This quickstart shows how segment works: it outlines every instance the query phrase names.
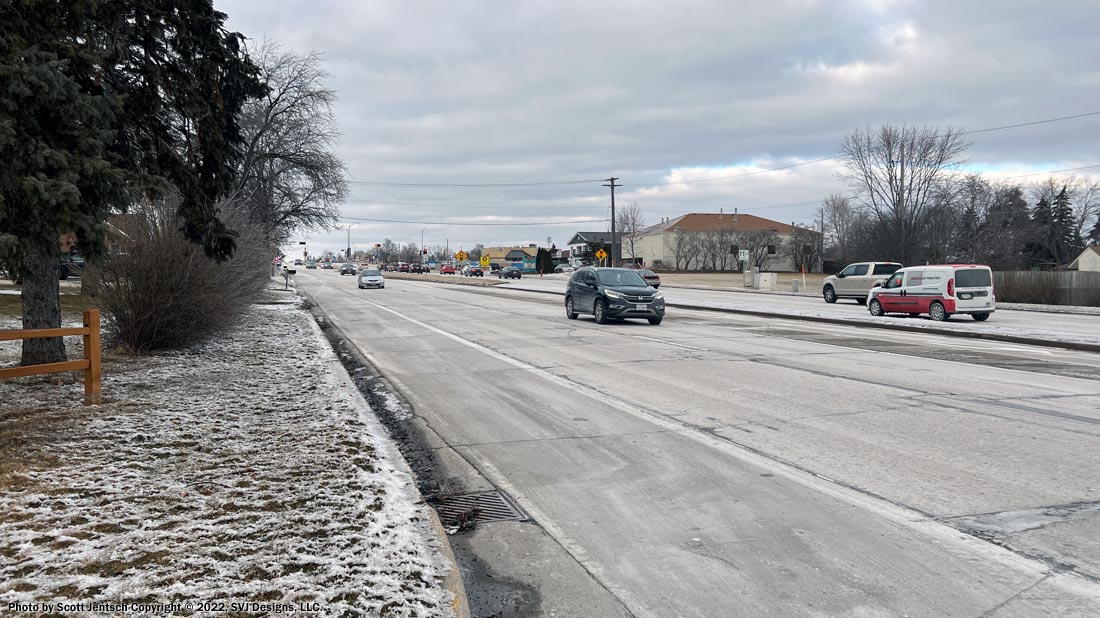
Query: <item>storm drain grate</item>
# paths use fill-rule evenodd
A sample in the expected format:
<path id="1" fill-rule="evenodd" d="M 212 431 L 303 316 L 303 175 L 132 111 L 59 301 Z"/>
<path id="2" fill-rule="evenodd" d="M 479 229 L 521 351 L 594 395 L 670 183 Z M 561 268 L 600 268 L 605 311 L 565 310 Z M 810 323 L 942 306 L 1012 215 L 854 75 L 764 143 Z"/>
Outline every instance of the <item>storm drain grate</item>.
<path id="1" fill-rule="evenodd" d="M 444 526 L 461 526 L 473 522 L 522 521 L 529 519 L 523 512 L 498 490 L 480 493 L 463 495 L 441 497 L 435 502 L 434 506 Z"/>

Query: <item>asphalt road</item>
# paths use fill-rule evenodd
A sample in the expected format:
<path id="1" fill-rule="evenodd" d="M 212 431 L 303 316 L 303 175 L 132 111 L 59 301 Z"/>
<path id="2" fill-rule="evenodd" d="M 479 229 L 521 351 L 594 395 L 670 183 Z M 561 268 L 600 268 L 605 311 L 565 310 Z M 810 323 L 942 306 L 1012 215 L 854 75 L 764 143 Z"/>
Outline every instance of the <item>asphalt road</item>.
<path id="1" fill-rule="evenodd" d="M 908 325 L 919 324 L 940 327 L 944 324 L 932 322 L 928 317 L 912 318 L 902 315 L 893 315 L 887 318 L 872 318 L 865 307 L 853 300 L 841 300 L 834 304 L 827 304 L 818 296 L 803 296 L 671 287 L 664 286 L 662 290 L 669 301 L 708 304 L 723 303 L 754 310 L 816 314 L 825 316 L 863 320 L 887 320 Z M 1045 338 L 1100 343 L 1100 315 L 1087 315 L 1002 309 L 997 310 L 987 322 L 978 323 L 963 315 L 953 317 L 947 325 L 966 331 L 1039 336 Z M 565 275 L 553 275 L 542 278 L 535 276 L 524 278 L 518 284 L 507 284 L 507 287 L 531 287 L 560 291 L 566 286 Z"/>
<path id="2" fill-rule="evenodd" d="M 589 319 L 566 320 L 558 297 L 524 292 L 390 280 L 385 290 L 357 290 L 353 279 L 323 272 L 298 273 L 297 283 L 357 347 L 407 396 L 443 473 L 458 490 L 501 489 L 527 511 L 534 523 L 491 523 L 453 539 L 468 574 L 475 616 L 973 616 L 1100 615 L 1100 363 L 1094 354 L 673 309 L 658 328 L 641 322 L 598 326 Z M 487 571 L 500 581 L 483 585 Z"/>

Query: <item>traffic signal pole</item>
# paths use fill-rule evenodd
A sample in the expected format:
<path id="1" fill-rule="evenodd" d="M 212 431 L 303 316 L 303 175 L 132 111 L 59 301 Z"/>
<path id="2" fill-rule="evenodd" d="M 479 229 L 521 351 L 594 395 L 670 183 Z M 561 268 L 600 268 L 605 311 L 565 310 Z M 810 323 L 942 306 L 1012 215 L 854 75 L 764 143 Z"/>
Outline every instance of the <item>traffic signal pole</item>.
<path id="1" fill-rule="evenodd" d="M 601 185 L 606 187 L 610 187 L 611 193 L 611 264 L 613 267 L 619 265 L 616 250 L 616 229 L 615 206 L 615 188 L 623 185 L 618 185 L 614 182 L 620 178 L 612 177 L 606 180 L 609 184 Z M 621 252 L 619 252 L 619 258 L 621 258 Z"/>

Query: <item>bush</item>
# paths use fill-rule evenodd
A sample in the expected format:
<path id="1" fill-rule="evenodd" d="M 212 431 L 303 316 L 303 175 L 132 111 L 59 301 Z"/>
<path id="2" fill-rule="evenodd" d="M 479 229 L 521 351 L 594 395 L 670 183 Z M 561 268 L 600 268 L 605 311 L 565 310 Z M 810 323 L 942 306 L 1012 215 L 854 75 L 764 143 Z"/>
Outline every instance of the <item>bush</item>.
<path id="1" fill-rule="evenodd" d="M 233 258 L 220 264 L 206 257 L 201 248 L 185 239 L 180 230 L 181 224 L 174 203 L 159 202 L 136 205 L 129 213 L 112 219 L 113 235 L 110 253 L 88 269 L 87 275 L 105 313 L 105 330 L 112 344 L 134 352 L 184 347 L 207 338 L 237 322 L 249 305 L 267 285 L 270 267 L 266 240 L 260 228 L 247 222 L 243 212 L 223 211 L 218 213 L 229 228 L 238 231 L 237 250 Z"/>

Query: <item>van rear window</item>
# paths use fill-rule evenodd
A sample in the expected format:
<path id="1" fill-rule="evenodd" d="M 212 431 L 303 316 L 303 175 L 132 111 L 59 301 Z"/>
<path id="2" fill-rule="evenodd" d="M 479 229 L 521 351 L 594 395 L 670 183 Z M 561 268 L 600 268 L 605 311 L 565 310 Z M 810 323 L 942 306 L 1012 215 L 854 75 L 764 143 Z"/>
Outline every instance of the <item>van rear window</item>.
<path id="1" fill-rule="evenodd" d="M 991 271 L 984 269 L 969 269 L 956 271 L 956 286 L 960 288 L 981 287 L 988 287 L 992 285 L 991 278 Z"/>

